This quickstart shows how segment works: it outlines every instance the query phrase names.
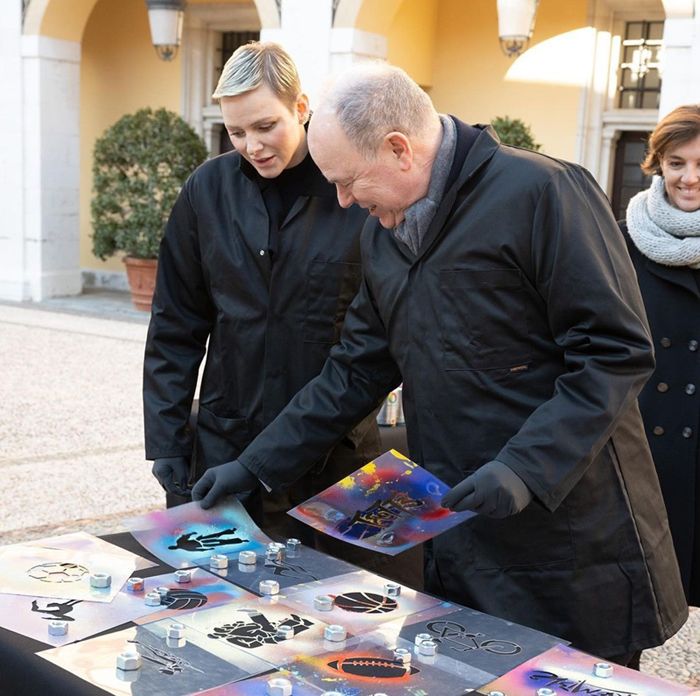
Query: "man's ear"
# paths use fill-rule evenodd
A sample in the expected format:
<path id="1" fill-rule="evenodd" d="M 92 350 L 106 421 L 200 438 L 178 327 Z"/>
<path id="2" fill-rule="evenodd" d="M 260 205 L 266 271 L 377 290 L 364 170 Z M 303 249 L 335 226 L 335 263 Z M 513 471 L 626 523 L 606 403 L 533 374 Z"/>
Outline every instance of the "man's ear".
<path id="1" fill-rule="evenodd" d="M 392 157 L 396 159 L 401 169 L 405 170 L 411 167 L 413 159 L 413 151 L 410 141 L 406 135 L 398 131 L 394 131 L 386 135 L 384 139 L 384 145 L 391 154 Z"/>
<path id="2" fill-rule="evenodd" d="M 301 93 L 297 98 L 295 105 L 295 111 L 297 115 L 298 120 L 300 124 L 305 124 L 308 120 L 310 114 L 309 101 L 307 94 Z"/>

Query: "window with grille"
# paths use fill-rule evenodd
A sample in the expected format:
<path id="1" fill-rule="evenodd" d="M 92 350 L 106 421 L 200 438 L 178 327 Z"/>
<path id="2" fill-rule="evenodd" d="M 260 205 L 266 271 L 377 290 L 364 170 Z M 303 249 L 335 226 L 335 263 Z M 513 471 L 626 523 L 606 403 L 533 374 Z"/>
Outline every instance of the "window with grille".
<path id="1" fill-rule="evenodd" d="M 221 37 L 220 48 L 217 50 L 216 63 L 214 71 L 214 79 L 213 90 L 216 87 L 224 65 L 233 52 L 239 47 L 251 41 L 258 41 L 260 37 L 260 31 L 232 31 L 221 33 Z"/>
<path id="2" fill-rule="evenodd" d="M 663 21 L 635 21 L 626 23 L 619 74 L 619 107 L 630 109 L 658 109 L 661 86 L 660 59 L 662 47 Z"/>

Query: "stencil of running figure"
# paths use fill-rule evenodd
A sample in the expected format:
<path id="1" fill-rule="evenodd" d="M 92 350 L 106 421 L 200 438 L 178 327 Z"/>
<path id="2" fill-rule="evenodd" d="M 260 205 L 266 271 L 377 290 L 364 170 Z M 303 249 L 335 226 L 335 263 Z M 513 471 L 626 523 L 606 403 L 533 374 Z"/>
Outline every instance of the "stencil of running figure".
<path id="1" fill-rule="evenodd" d="M 223 538 L 227 535 L 234 535 L 238 529 L 232 528 L 223 530 L 219 532 L 208 534 L 199 534 L 193 538 L 194 532 L 188 532 L 178 537 L 174 545 L 167 547 L 172 550 L 180 549 L 186 551 L 195 552 L 206 551 L 221 546 L 246 543 L 250 540 L 237 537 Z"/>

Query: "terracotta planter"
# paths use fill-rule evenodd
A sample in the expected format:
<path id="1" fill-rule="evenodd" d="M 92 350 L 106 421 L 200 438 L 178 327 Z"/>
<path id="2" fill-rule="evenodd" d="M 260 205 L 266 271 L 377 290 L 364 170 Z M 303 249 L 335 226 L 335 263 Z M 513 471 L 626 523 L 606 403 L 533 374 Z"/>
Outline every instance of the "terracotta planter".
<path id="1" fill-rule="evenodd" d="M 131 292 L 133 304 L 138 310 L 150 312 L 156 277 L 157 265 L 157 259 L 141 259 L 127 256 L 124 260 L 126 266 L 127 276 Z"/>

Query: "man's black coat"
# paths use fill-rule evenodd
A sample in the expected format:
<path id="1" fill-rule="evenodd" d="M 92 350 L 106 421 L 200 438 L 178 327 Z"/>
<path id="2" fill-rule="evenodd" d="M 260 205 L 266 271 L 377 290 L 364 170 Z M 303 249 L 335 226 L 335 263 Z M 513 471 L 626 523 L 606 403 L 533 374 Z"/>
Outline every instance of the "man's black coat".
<path id="1" fill-rule="evenodd" d="M 561 636 L 579 648 L 607 657 L 661 644 L 688 617 L 665 511 L 635 399 L 655 366 L 640 294 L 623 240 L 603 194 L 585 169 L 528 151 L 502 146 L 484 129 L 464 160 L 456 162 L 443 201 L 416 258 L 375 222 L 368 221 L 362 237 L 363 285 L 348 313 L 341 340 L 322 371 L 239 459 L 271 486 L 281 486 L 299 476 L 322 449 L 402 379 L 410 456 L 452 486 L 492 458 L 509 465 L 532 490 L 535 500 L 520 514 L 501 520 L 476 518 L 433 539 L 427 579 L 430 589 L 466 605 Z M 458 143 L 467 137 L 468 127 L 458 122 Z"/>

